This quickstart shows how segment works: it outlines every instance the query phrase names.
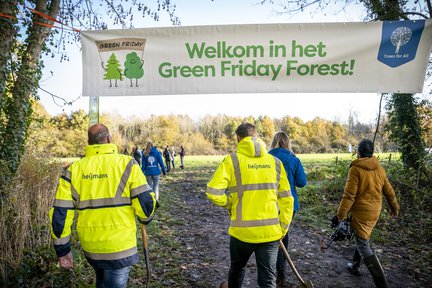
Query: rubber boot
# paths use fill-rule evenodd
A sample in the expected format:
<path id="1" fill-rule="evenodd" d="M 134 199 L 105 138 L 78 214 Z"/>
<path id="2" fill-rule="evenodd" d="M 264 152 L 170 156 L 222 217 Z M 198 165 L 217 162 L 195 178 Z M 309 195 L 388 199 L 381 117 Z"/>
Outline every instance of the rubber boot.
<path id="1" fill-rule="evenodd" d="M 376 287 L 381 288 L 388 288 L 388 284 L 386 278 L 383 268 L 379 260 L 375 254 L 369 256 L 364 259 L 365 264 L 372 276 L 375 283 Z"/>
<path id="2" fill-rule="evenodd" d="M 360 276 L 360 273 L 359 268 L 361 264 L 362 259 L 360 254 L 357 248 L 356 248 L 354 252 L 353 259 L 352 263 L 348 263 L 347 266 L 347 270 L 354 275 L 359 276 Z"/>

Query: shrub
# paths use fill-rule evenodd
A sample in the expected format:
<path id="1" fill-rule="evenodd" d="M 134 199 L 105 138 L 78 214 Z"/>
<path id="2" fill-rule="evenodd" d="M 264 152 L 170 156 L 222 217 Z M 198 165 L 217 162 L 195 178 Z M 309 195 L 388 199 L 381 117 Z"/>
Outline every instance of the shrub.
<path id="1" fill-rule="evenodd" d="M 0 274 L 3 282 L 8 278 L 8 274 L 17 270 L 22 263 L 25 251 L 31 251 L 36 247 L 49 245 L 50 241 L 49 224 L 48 213 L 51 206 L 61 165 L 60 163 L 55 163 L 46 158 L 27 152 L 23 157 L 17 175 L 8 189 L 7 197 L 0 208 Z"/>

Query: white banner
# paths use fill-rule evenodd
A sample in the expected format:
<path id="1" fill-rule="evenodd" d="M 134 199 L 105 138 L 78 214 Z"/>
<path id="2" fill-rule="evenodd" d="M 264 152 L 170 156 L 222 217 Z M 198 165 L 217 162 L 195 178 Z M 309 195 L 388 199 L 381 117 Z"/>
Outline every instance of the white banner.
<path id="1" fill-rule="evenodd" d="M 423 90 L 426 69 L 432 47 L 432 19 L 419 21 L 407 21 L 356 23 L 271 24 L 203 26 L 90 31 L 81 31 L 83 63 L 83 95 L 89 96 L 153 95 L 168 94 L 260 93 L 303 92 L 358 92 L 417 93 Z"/>

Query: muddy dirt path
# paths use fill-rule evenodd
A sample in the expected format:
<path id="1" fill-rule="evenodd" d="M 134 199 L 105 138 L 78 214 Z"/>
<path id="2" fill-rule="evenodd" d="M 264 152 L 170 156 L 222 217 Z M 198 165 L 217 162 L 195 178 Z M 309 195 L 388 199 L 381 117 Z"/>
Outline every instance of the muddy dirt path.
<path id="1" fill-rule="evenodd" d="M 176 170 L 171 176 L 164 179 L 161 188 L 161 194 L 174 200 L 175 205 L 170 205 L 169 212 L 174 219 L 182 219 L 182 222 L 170 224 L 170 228 L 183 249 L 179 251 L 188 287 L 219 287 L 220 283 L 227 278 L 229 266 L 229 236 L 227 232 L 230 218 L 225 210 L 212 204 L 205 196 L 205 186 L 213 170 L 204 171 L 198 171 Z M 354 243 L 346 241 L 337 242 L 324 252 L 320 252 L 319 245 L 321 239 L 328 239 L 331 231 L 315 231 L 298 224 L 302 216 L 299 212 L 290 228 L 290 244 L 288 250 L 300 274 L 306 280 L 312 280 L 315 287 L 374 287 L 373 281 L 365 266 L 361 267 L 362 276 L 352 276 L 344 267 L 351 258 Z M 406 253 L 405 248 L 374 245 L 373 248 L 378 255 L 385 269 L 390 287 L 427 287 L 431 276 L 416 277 L 404 267 L 409 267 L 410 257 L 403 257 Z M 255 259 L 253 255 L 248 264 L 243 287 L 257 287 Z M 287 264 L 288 281 L 297 287 L 298 282 Z"/>

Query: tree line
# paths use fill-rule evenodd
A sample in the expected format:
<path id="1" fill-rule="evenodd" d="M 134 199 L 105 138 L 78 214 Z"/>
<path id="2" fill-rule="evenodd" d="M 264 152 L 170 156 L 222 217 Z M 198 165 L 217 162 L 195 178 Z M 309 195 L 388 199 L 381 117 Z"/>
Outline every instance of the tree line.
<path id="1" fill-rule="evenodd" d="M 374 123 L 360 123 L 357 119 L 355 113 L 351 113 L 348 119 L 344 122 L 327 120 L 317 117 L 309 121 L 305 121 L 297 117 L 285 116 L 281 118 L 272 118 L 268 116 L 250 117 L 239 117 L 223 115 L 208 115 L 196 120 L 186 115 L 152 115 L 148 117 L 141 117 L 125 118 L 119 115 L 105 114 L 100 115 L 100 122 L 108 126 L 113 136 L 113 141 L 119 148 L 119 153 L 127 149 L 131 151 L 132 146 L 137 145 L 142 149 L 150 141 L 159 148 L 184 145 L 188 155 L 207 155 L 224 154 L 234 151 L 236 147 L 235 129 L 243 122 L 249 122 L 256 125 L 259 137 L 269 144 L 277 131 L 284 131 L 290 136 L 293 152 L 298 153 L 331 153 L 348 152 L 351 147 L 354 152 L 355 146 L 361 139 L 366 138 L 373 139 L 376 127 Z M 34 114 L 27 146 L 33 150 L 50 157 L 77 157 L 82 156 L 87 140 L 87 132 L 89 121 L 87 113 L 83 110 L 74 111 L 70 114 L 63 113 L 55 116 L 50 116 L 39 103 L 35 102 Z M 377 149 L 381 151 L 393 151 L 398 148 L 389 140 L 385 131 L 386 117 L 382 117 L 379 132 L 376 138 Z"/>

